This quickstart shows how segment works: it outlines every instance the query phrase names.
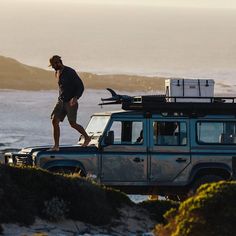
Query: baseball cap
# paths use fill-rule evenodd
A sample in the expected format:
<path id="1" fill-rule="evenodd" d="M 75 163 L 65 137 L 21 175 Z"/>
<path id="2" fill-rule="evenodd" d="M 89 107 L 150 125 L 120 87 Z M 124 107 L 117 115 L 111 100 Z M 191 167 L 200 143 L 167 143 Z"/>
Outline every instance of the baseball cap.
<path id="1" fill-rule="evenodd" d="M 61 57 L 57 55 L 53 55 L 49 60 L 49 64 L 50 62 L 49 67 L 51 67 L 53 62 L 56 62 L 61 61 Z"/>

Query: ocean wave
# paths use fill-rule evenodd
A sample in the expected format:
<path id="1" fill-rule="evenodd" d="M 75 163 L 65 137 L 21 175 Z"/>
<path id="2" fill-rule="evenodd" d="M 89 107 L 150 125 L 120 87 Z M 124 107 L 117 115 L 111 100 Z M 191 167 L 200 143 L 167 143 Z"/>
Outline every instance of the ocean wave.
<path id="1" fill-rule="evenodd" d="M 19 143 L 23 141 L 25 137 L 23 136 L 14 136 L 16 135 L 7 136 L 1 135 L 0 138 L 0 150 L 7 149 L 5 148 L 10 148 L 17 143 Z"/>
<path id="2" fill-rule="evenodd" d="M 13 135 L 9 136 L 10 135 L 6 136 L 2 135 L 0 137 L 1 140 L 4 140 L 4 142 L 1 141 L 0 144 L 0 145 L 3 144 L 8 144 L 15 143 L 21 141 L 26 137 L 22 136 L 17 136 Z"/>

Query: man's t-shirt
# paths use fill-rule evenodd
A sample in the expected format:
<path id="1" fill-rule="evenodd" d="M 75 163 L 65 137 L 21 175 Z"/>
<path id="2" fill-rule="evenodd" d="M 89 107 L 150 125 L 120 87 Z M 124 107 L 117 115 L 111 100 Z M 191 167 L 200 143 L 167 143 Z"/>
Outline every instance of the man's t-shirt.
<path id="1" fill-rule="evenodd" d="M 68 102 L 74 97 L 80 98 L 82 95 L 84 90 L 84 86 L 82 81 L 74 69 L 70 68 L 71 67 L 64 66 L 62 72 L 57 71 L 56 74 L 57 79 L 58 77 L 59 93 L 59 98 L 57 99 L 64 101 L 64 102 Z"/>

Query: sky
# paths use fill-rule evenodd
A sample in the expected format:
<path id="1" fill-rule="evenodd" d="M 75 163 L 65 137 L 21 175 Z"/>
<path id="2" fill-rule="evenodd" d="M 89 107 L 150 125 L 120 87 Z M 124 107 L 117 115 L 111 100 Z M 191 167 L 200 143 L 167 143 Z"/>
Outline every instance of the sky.
<path id="1" fill-rule="evenodd" d="M 79 4 L 85 4 L 104 5 L 138 5 L 149 6 L 149 5 L 153 6 L 174 7 L 184 7 L 205 8 L 230 8 L 228 9 L 236 8 L 236 1 L 234 0 L 0 0 L 9 4 L 12 4 L 12 2 L 31 2 L 32 4 L 32 1 L 37 2 L 42 2 L 69 3 L 71 2 Z"/>
<path id="2" fill-rule="evenodd" d="M 236 75 L 236 0 L 0 0 L 0 55 L 13 58 L 25 64 L 48 69 L 48 58 L 55 54 L 62 56 L 64 62 L 78 70 L 97 73 L 109 73 L 188 77 L 220 78 L 222 80 L 228 79 L 236 85 L 235 79 Z"/>
<path id="3" fill-rule="evenodd" d="M 145 5 L 163 6 L 170 7 L 192 7 L 221 8 L 236 8 L 236 4 L 235 0 L 78 0 L 82 2 L 87 2 L 99 4 L 113 4 L 126 5 L 124 4 Z M 77 0 L 71 0 L 74 1 L 79 1 Z"/>

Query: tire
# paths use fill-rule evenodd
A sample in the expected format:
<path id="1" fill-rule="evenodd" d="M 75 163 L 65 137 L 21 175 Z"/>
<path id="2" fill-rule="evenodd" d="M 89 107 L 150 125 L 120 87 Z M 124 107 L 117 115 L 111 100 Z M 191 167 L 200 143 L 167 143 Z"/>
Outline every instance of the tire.
<path id="1" fill-rule="evenodd" d="M 211 175 L 206 175 L 202 176 L 195 181 L 192 185 L 189 191 L 188 196 L 190 196 L 194 195 L 199 187 L 204 184 L 209 183 L 218 182 L 224 180 L 224 178 L 218 175 L 213 175 L 213 174 Z"/>
<path id="2" fill-rule="evenodd" d="M 82 169 L 78 167 L 52 167 L 54 168 L 50 168 L 49 171 L 51 172 L 60 174 L 65 175 L 79 175 L 81 177 L 86 177 L 86 175 Z"/>

